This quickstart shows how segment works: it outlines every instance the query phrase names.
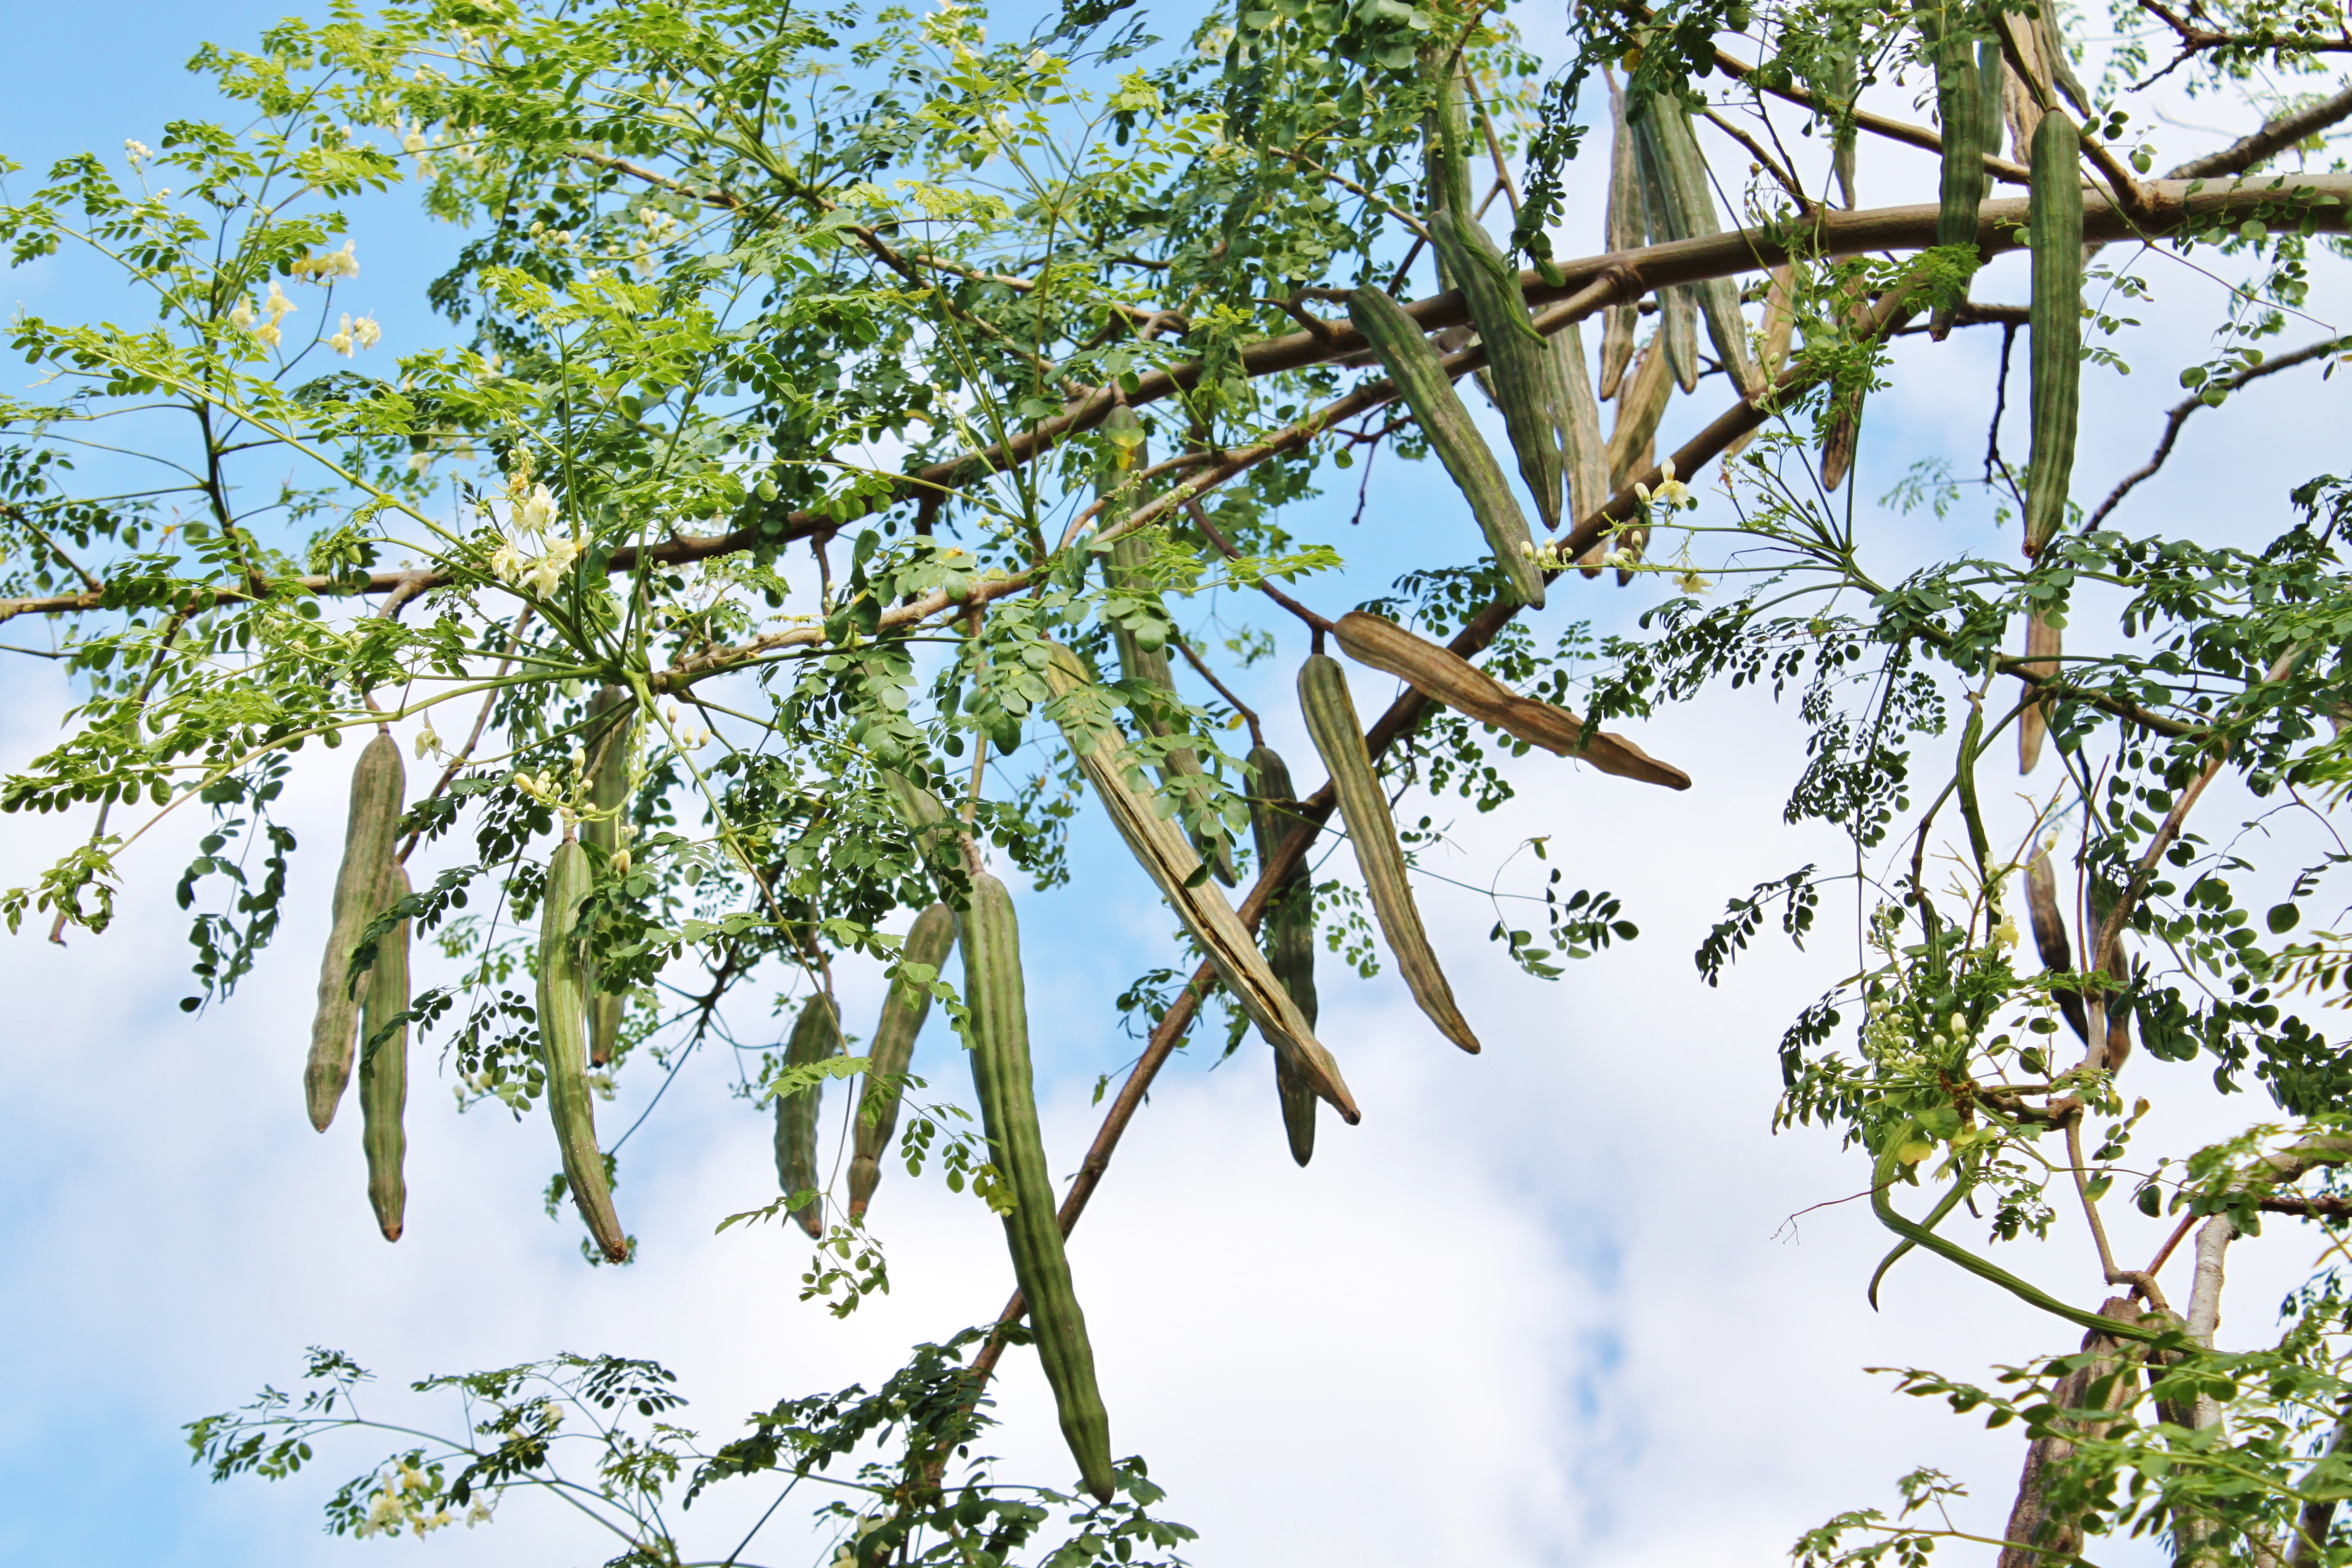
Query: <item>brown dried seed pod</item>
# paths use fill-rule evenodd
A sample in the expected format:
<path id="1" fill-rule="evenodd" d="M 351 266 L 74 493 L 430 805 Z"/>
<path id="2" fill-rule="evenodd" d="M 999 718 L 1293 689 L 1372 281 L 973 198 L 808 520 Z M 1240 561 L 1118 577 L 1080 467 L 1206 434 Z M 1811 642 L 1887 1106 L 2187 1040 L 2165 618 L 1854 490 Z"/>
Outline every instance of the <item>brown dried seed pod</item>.
<path id="1" fill-rule="evenodd" d="M 2026 882 L 2030 918 L 2039 955 L 2046 970 L 2065 973 L 2074 968 L 2074 957 L 2058 898 L 2053 868 L 2047 854 L 2038 857 L 2027 868 Z M 2076 989 L 2053 991 L 2062 1013 L 2079 1037 L 2088 1042 L 2088 1026 L 2083 996 Z"/>
<path id="2" fill-rule="evenodd" d="M 2028 619 L 2026 655 L 2035 673 L 2055 675 L 2059 668 L 2057 658 L 2063 652 L 2063 632 L 2036 615 Z M 2026 707 L 2020 715 L 2019 763 L 2021 775 L 2030 773 L 2037 764 L 2047 731 L 2047 699 Z"/>
<path id="3" fill-rule="evenodd" d="M 1632 742 L 1603 730 L 1588 733 L 1583 722 L 1564 710 L 1520 696 L 1451 650 L 1420 637 L 1383 618 L 1353 611 L 1336 624 L 1335 636 L 1342 649 L 1359 662 L 1402 679 L 1429 698 L 1556 754 L 1583 759 L 1601 772 L 1676 790 L 1688 789 L 1692 781 L 1685 771 L 1654 759 Z"/>

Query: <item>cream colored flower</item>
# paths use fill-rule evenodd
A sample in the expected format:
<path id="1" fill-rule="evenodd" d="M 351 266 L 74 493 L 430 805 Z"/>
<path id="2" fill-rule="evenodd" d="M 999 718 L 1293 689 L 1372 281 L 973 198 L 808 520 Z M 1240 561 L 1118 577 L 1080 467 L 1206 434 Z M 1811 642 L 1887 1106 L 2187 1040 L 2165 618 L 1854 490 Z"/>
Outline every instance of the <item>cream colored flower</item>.
<path id="1" fill-rule="evenodd" d="M 285 316 L 297 310 L 298 307 L 284 292 L 279 282 L 274 279 L 270 282 L 264 307 L 273 326 Z"/>
<path id="2" fill-rule="evenodd" d="M 415 754 L 420 760 L 429 752 L 437 757 L 443 754 L 442 743 L 428 717 L 425 722 L 415 742 Z"/>
<path id="3" fill-rule="evenodd" d="M 542 534 L 555 519 L 557 509 L 556 501 L 548 487 L 542 482 L 534 486 L 517 506 L 515 516 L 515 526 L 520 531 Z"/>
<path id="4" fill-rule="evenodd" d="M 253 329 L 257 318 L 249 297 L 240 297 L 228 314 L 228 319 L 232 326 L 241 331 L 249 331 Z"/>
<path id="5" fill-rule="evenodd" d="M 132 164 L 136 165 L 143 163 L 152 156 L 149 148 L 135 139 L 125 139 L 124 146 L 127 158 Z"/>
<path id="6" fill-rule="evenodd" d="M 353 322 L 352 329 L 354 342 L 361 350 L 372 349 L 380 340 L 382 335 L 380 326 L 371 316 L 362 316 Z"/>
<path id="7" fill-rule="evenodd" d="M 569 539 L 559 539 L 551 544 L 548 553 L 524 574 L 524 583 L 541 598 L 551 595 L 580 553 L 579 544 Z"/>
<path id="8" fill-rule="evenodd" d="M 1675 581 L 1677 590 L 1685 594 L 1696 595 L 1710 591 L 1712 584 L 1706 578 L 1694 571 L 1685 571 L 1675 577 Z"/>
<path id="9" fill-rule="evenodd" d="M 263 344 L 273 347 L 278 345 L 281 340 L 281 331 L 273 321 L 260 324 L 254 328 L 254 335 Z"/>
<path id="10" fill-rule="evenodd" d="M 341 316 L 341 324 L 339 330 L 326 340 L 328 347 L 343 357 L 352 357 L 354 351 L 352 329 L 352 318 L 346 312 Z"/>
<path id="11" fill-rule="evenodd" d="M 1661 480 L 1654 493 L 1646 486 L 1637 483 L 1633 487 L 1636 496 L 1645 506 L 1654 499 L 1661 505 L 1675 508 L 1696 507 L 1696 503 L 1688 489 L 1675 476 L 1675 467 L 1670 458 L 1660 465 Z"/>

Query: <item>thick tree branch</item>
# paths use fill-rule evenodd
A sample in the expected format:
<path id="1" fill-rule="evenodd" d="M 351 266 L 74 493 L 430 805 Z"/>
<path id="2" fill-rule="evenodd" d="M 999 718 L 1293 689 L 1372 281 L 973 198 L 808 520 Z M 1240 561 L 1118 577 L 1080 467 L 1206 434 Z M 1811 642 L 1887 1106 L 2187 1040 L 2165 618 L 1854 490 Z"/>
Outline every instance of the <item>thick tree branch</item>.
<path id="1" fill-rule="evenodd" d="M 2096 528 L 2131 489 L 2158 471 L 2169 455 L 2188 418 L 2199 409 L 2208 405 L 2202 393 L 2185 399 L 2169 411 L 2165 429 L 2148 462 L 2120 481 L 2084 524 L 2085 531 Z M 2215 380 L 2210 386 L 2232 393 L 2252 382 L 2339 351 L 2347 346 L 2347 339 L 2331 339 L 2317 342 Z"/>

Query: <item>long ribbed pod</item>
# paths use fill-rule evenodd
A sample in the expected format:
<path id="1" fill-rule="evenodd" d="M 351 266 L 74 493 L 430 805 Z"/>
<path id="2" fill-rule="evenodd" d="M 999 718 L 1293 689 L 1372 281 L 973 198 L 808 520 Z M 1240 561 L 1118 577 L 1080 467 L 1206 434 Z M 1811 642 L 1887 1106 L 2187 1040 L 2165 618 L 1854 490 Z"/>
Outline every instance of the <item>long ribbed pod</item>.
<path id="1" fill-rule="evenodd" d="M 622 812 L 628 799 L 633 766 L 633 733 L 625 712 L 632 700 L 627 689 L 609 685 L 599 688 L 590 703 L 591 722 L 587 732 L 592 815 L 581 826 L 581 838 L 602 852 L 602 860 L 607 860 L 624 843 Z M 601 1068 L 610 1062 L 628 999 L 624 995 L 592 988 L 589 1004 L 590 1062 Z"/>
<path id="2" fill-rule="evenodd" d="M 960 923 L 974 1082 L 986 1137 L 1015 1203 L 1003 1219 L 1008 1247 L 1043 1366 L 1055 1400 L 1062 1430 L 1089 1492 L 1104 1503 L 1112 1500 L 1115 1486 L 1107 1414 L 1101 1397 L 1084 1317 L 1073 1284 L 1034 1104 L 1017 922 L 1010 896 L 1000 880 L 982 872 L 974 878 L 971 905 Z"/>
<path id="3" fill-rule="evenodd" d="M 1636 249 L 1645 245 L 1650 226 L 1643 206 L 1638 161 L 1622 93 L 1613 73 L 1604 71 L 1610 91 L 1612 117 L 1611 173 L 1605 217 L 1604 246 L 1611 254 Z M 1602 400 L 1616 398 L 1624 372 L 1633 361 L 1639 314 L 1637 302 L 1612 303 L 1604 310 L 1598 395 Z"/>
<path id="4" fill-rule="evenodd" d="M 1365 745 L 1363 733 L 1341 667 L 1328 656 L 1314 654 L 1302 664 L 1297 685 L 1310 735 L 1330 774 L 1343 818 L 1378 919 L 1388 945 L 1418 1005 L 1446 1037 L 1465 1051 L 1479 1052 L 1480 1044 L 1462 1016 L 1429 942 L 1413 898 L 1391 814 Z"/>
<path id="5" fill-rule="evenodd" d="M 1199 877 L 1202 861 L 1172 823 L 1156 812 L 1150 793 L 1139 785 L 1140 766 L 1112 720 L 1110 697 L 1095 685 L 1075 654 L 1055 645 L 1045 674 L 1055 698 L 1052 714 L 1130 851 L 1159 888 L 1216 971 L 1218 978 L 1269 1041 L 1290 1059 L 1294 1070 L 1352 1125 L 1360 1115 L 1332 1057 L 1317 1038 L 1223 895 Z"/>
<path id="6" fill-rule="evenodd" d="M 1982 154 L 1995 143 L 2000 127 L 1985 112 L 1987 100 L 1978 70 L 1978 50 L 1965 9 L 1948 0 L 1915 0 L 1915 10 L 1936 71 L 1941 143 L 1937 242 L 1940 247 L 1975 244 L 1979 213 L 1990 183 Z M 1931 317 L 1930 334 L 1939 342 L 1948 334 L 1956 315 L 1958 300 L 1937 304 Z"/>
<path id="7" fill-rule="evenodd" d="M 1536 608 L 1544 604 L 1544 579 L 1533 558 L 1533 544 L 1528 524 L 1493 455 L 1446 375 L 1438 356 L 1415 321 L 1386 293 L 1370 287 L 1355 289 L 1349 296 L 1349 320 L 1367 338 L 1453 479 L 1465 496 L 1502 572 L 1522 602 Z"/>
<path id="8" fill-rule="evenodd" d="M 1759 350 L 1759 375 L 1768 385 L 1778 380 L 1787 364 L 1793 340 L 1795 280 L 1792 267 L 1785 262 L 1768 272 Z M 1727 472 L 1732 462 L 1753 439 L 1757 432 L 1751 429 L 1734 439 L 1723 451 L 1720 460 L 1722 470 Z"/>
<path id="9" fill-rule="evenodd" d="M 306 1101 L 312 1126 L 322 1132 L 329 1126 L 351 1077 L 362 1001 L 356 994 L 351 963 L 352 949 L 380 909 L 404 797 L 404 770 L 398 745 L 385 730 L 381 729 L 360 753 L 352 776 L 345 847 L 334 889 L 330 931 L 321 965 L 312 1037 L 305 1069 Z"/>
<path id="10" fill-rule="evenodd" d="M 2032 558 L 2064 522 L 2075 447 L 2080 390 L 2083 209 L 2079 132 L 2062 110 L 2044 114 L 2033 135 L 2029 219 L 2032 261 L 2030 333 L 2032 443 L 2025 511 L 2025 554 Z"/>
<path id="11" fill-rule="evenodd" d="M 1587 748 L 1585 724 L 1564 710 L 1520 696 L 1451 650 L 1420 637 L 1391 622 L 1362 612 L 1351 612 L 1338 622 L 1334 633 L 1342 649 L 1359 662 L 1402 679 L 1430 699 L 1559 755 L 1580 758 L 1607 773 L 1678 790 L 1690 788 L 1691 779 L 1683 770 L 1657 761 L 1631 742 L 1605 731 L 1592 732 Z"/>
<path id="12" fill-rule="evenodd" d="M 1119 405 L 1106 416 L 1101 429 L 1112 438 L 1118 454 L 1116 466 L 1097 479 L 1097 495 L 1108 500 L 1097 526 L 1108 528 L 1129 515 L 1140 497 L 1121 488 L 1125 475 L 1149 466 L 1142 424 L 1131 409 Z M 1171 705 L 1179 702 L 1171 666 L 1164 643 L 1149 646 L 1125 622 L 1117 622 L 1112 629 L 1124 680 L 1147 684 L 1165 694 Z M 1160 595 L 1150 588 L 1144 569 L 1150 550 L 1147 541 L 1133 534 L 1116 539 L 1105 563 L 1105 583 L 1118 594 L 1159 603 Z M 1192 838 L 1220 879 L 1231 887 L 1237 879 L 1231 851 L 1222 837 L 1198 833 Z M 1196 751 L 1188 747 L 1168 752 L 1158 771 L 1165 783 L 1204 774 Z M 1166 720 L 1139 716 L 1139 722 L 1156 738 L 1166 738 L 1174 729 Z"/>
<path id="13" fill-rule="evenodd" d="M 541 915 L 537 1007 L 548 1105 L 558 1140 L 567 1184 L 593 1238 L 609 1261 L 626 1262 L 631 1250 L 613 1205 L 607 1175 L 594 1130 L 593 1093 L 588 1083 L 586 1025 L 587 984 L 576 933 L 579 907 L 593 885 L 586 851 L 574 840 L 565 839 L 551 857 Z"/>
<path id="14" fill-rule="evenodd" d="M 1601 429 L 1599 410 L 1577 323 L 1571 322 L 1551 339 L 1551 365 L 1558 383 L 1554 402 L 1565 474 L 1569 514 L 1579 521 L 1598 510 L 1614 491 L 1609 479 L 1607 441 Z"/>
<path id="15" fill-rule="evenodd" d="M 881 1159 L 892 1138 L 904 1086 L 903 1079 L 932 1000 L 929 987 L 902 977 L 892 980 L 868 1049 L 868 1065 L 854 1134 L 854 1151 L 848 1176 L 849 1214 L 853 1222 L 863 1219 L 881 1175 Z M 901 963 L 927 965 L 936 972 L 944 963 L 955 940 L 955 916 L 946 904 L 934 904 L 916 917 L 901 948 Z"/>
<path id="16" fill-rule="evenodd" d="M 775 1100 L 774 1151 L 781 1192 L 787 1197 L 817 1191 L 817 1126 L 824 1085 L 820 1082 Z M 783 1060 L 786 1068 L 814 1065 L 839 1054 L 843 1048 L 836 1005 L 830 997 L 819 992 L 805 1001 L 788 1039 Z M 814 1197 L 793 1214 L 794 1218 L 813 1239 L 821 1238 L 824 1229 L 822 1199 Z"/>
<path id="17" fill-rule="evenodd" d="M 1262 940 L 1270 968 L 1310 1026 L 1319 1012 L 1315 979 L 1315 919 L 1312 879 L 1303 859 L 1290 868 L 1275 889 L 1262 929 Z M 1300 819 L 1293 784 L 1286 765 L 1274 750 L 1260 744 L 1247 754 L 1254 841 L 1261 868 L 1267 866 Z M 1290 1152 L 1302 1168 L 1311 1161 L 1316 1133 L 1317 1101 L 1313 1089 L 1299 1079 L 1284 1053 L 1275 1052 L 1277 1094 Z"/>
<path id="18" fill-rule="evenodd" d="M 1604 455 L 1612 491 L 1653 465 L 1654 433 L 1674 392 L 1674 384 L 1664 346 L 1665 329 L 1662 326 L 1644 348 L 1633 375 L 1620 388 L 1617 411 Z M 1646 543 L 1648 528 L 1637 521 L 1596 542 L 1578 559 L 1586 578 L 1600 576 L 1598 562 L 1613 549 L 1637 560 Z M 1621 571 L 1621 585 L 1631 575 Z"/>
<path id="19" fill-rule="evenodd" d="M 1653 98 L 1635 129 L 1647 192 L 1654 192 L 1650 217 L 1653 235 L 1661 241 L 1709 237 L 1721 232 L 1716 202 L 1687 113 L 1680 105 L 1662 96 Z M 1686 315 L 1678 326 L 1670 304 L 1679 295 L 1703 315 L 1721 364 L 1742 395 L 1754 392 L 1762 384 L 1748 348 L 1738 283 L 1729 278 L 1677 286 L 1662 293 L 1662 308 L 1667 308 L 1669 353 L 1676 357 L 1676 375 L 1685 392 L 1695 388 L 1697 371 L 1696 346 L 1684 341 L 1690 334 Z"/>
<path id="20" fill-rule="evenodd" d="M 1523 481 L 1535 501 L 1538 518 L 1550 531 L 1559 528 L 1564 473 L 1558 430 L 1557 397 L 1561 390 L 1550 344 L 1530 324 L 1518 270 L 1507 263 L 1486 229 L 1465 213 L 1440 207 L 1430 216 L 1432 239 L 1456 279 L 1487 354 L 1494 389 Z"/>
<path id="21" fill-rule="evenodd" d="M 384 1033 L 385 1027 L 407 1010 L 410 998 L 409 972 L 410 921 L 403 920 L 377 941 L 374 959 L 367 977 L 360 1038 L 359 1098 L 363 1120 L 362 1142 L 369 1173 L 368 1194 L 383 1237 L 396 1242 L 403 1235 L 404 1220 L 404 1107 L 407 1080 L 408 1027 L 404 1021 Z M 392 866 L 381 907 L 388 907 L 412 891 L 404 868 Z"/>

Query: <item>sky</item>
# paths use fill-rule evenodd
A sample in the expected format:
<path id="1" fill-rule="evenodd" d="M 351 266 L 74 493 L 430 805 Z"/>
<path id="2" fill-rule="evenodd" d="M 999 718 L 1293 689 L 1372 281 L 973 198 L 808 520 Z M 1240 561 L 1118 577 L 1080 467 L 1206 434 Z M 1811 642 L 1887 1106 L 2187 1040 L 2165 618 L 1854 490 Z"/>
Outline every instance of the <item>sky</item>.
<path id="1" fill-rule="evenodd" d="M 1264 1051 L 1180 1057 L 1137 1120 L 1071 1247 L 1120 1453 L 1144 1453 L 1205 1563 L 1705 1565 L 1768 1562 L 1832 1512 L 1887 1503 L 1896 1476 L 1932 1464 L 1969 1484 L 1961 1522 L 1996 1533 L 2020 1457 L 2018 1442 L 1895 1394 L 1874 1368 L 1928 1365 L 1964 1374 L 2072 1345 L 2073 1331 L 1925 1259 L 1893 1273 L 1874 1314 L 1862 1287 L 1888 1240 L 1857 1202 L 1866 1167 L 1818 1131 L 1771 1133 L 1778 1035 L 1799 1007 L 1857 966 L 1848 906 L 1800 953 L 1769 932 L 1712 989 L 1689 956 L 1733 890 L 1851 853 L 1832 836 L 1781 820 L 1802 737 L 1763 695 L 1718 691 L 1627 731 L 1697 782 L 1673 795 L 1538 755 L 1510 766 L 1519 798 L 1492 816 L 1441 803 L 1454 846 L 1433 868 L 1476 887 L 1525 839 L 1543 835 L 1571 884 L 1615 891 L 1643 935 L 1549 984 L 1522 976 L 1485 937 L 1496 907 L 1473 889 L 1428 880 L 1422 907 L 1486 1052 L 1468 1058 L 1429 1031 L 1390 972 L 1367 984 L 1324 965 L 1322 1027 L 1367 1114 L 1358 1129 L 1326 1122 L 1311 1168 L 1287 1160 Z M 766 1117 L 728 1095 L 716 1055 L 696 1058 L 630 1146 L 619 1203 L 645 1253 L 629 1270 L 591 1269 L 538 1200 L 553 1163 L 544 1124 L 454 1108 L 424 1052 L 411 1095 L 409 1235 L 386 1247 L 368 1214 L 355 1112 L 311 1133 L 296 1087 L 345 778 L 339 760 L 298 768 L 286 816 L 301 838 L 285 938 L 228 1005 L 184 1017 L 184 916 L 167 897 L 184 844 L 165 834 L 138 860 L 115 927 L 56 948 L 33 926 L 0 944 L 0 987 L 21 1001 L 0 1070 L 0 1332 L 23 1351 L 0 1408 L 0 1559 L 192 1568 L 236 1563 L 339 1566 L 386 1552 L 440 1563 L 602 1562 L 612 1548 L 552 1503 L 519 1497 L 488 1528 L 395 1545 L 323 1535 L 320 1503 L 384 1447 L 336 1449 L 295 1480 L 215 1485 L 187 1465 L 181 1424 L 297 1379 L 306 1346 L 334 1345 L 381 1374 L 367 1396 L 383 1417 L 446 1427 L 449 1409 L 402 1392 L 412 1379 L 572 1351 L 652 1357 L 677 1371 L 690 1424 L 718 1443 L 777 1398 L 886 1376 L 911 1345 L 992 1315 L 1011 1284 L 997 1227 L 971 1199 L 892 1172 L 875 1204 L 894 1289 L 842 1323 L 796 1297 L 806 1248 L 772 1227 L 714 1227 L 773 1191 Z M 200 39 L 247 40 L 278 7 L 127 3 L 18 16 L 0 77 L 0 151 L 33 167 L 83 145 L 107 153 L 207 104 L 180 65 Z M 1066 1170 L 1093 1133 L 1095 1080 L 1132 1059 L 1110 1001 L 1171 950 L 1169 916 L 1097 819 L 1077 828 L 1078 889 L 1020 897 L 1047 1146 Z M 1942 552 L 2012 548 L 1971 504 L 1942 521 L 1872 504 L 1919 458 L 1977 468 L 1999 333 L 1964 331 L 1942 346 L 1907 340 L 1868 426 L 1854 491 L 1867 547 L 1888 572 Z M 2119 512 L 2117 525 L 2262 538 L 2285 519 L 2284 491 L 2344 426 L 2338 383 L 2280 376 L 2190 424 L 2166 477 Z M 2159 300 L 2124 342 L 2135 374 L 2088 373 L 2080 493 L 2098 496 L 2151 447 L 2211 285 L 2158 266 Z M 1291 526 L 1348 558 L 1343 593 L 1372 594 L 1449 526 L 1475 540 L 1442 474 L 1383 459 L 1360 525 L 1350 489 L 1299 510 Z M 446 238 L 392 202 L 364 210 L 355 302 L 384 321 L 389 351 L 433 341 L 420 289 Z M 1034 1359 L 1008 1359 L 994 1447 L 1015 1474 L 1067 1470 Z M 2291 1236 L 2240 1248 L 2224 1342 L 2254 1343 L 2306 1254 Z M 72 694 L 38 665 L 0 690 L 0 766 L 15 768 L 53 742 Z M 1664 589 L 1565 579 L 1541 625 L 1622 629 Z M 119 317 L 122 306 L 64 267 L 44 264 L 7 277 L 8 306 Z M 2049 1246 L 2011 1248 L 2009 1266 L 2077 1300 L 2095 1299 L 2072 1215 Z M 1287 694 L 1290 649 L 1243 679 L 1295 772 L 1311 753 Z M 0 883 L 26 882 L 87 824 L 18 818 L 0 838 Z M 2182 1084 L 2161 1097 L 2149 1142 L 2181 1148 L 2226 1115 Z M 744 1561 L 798 1564 L 830 1554 L 789 1501 Z M 770 1493 L 698 1503 L 689 1539 L 732 1542 Z M 1863 199 L 1920 177 L 1916 155 L 1865 146 Z M 935 1025 L 916 1066 L 953 1098 L 962 1068 Z M 843 994 L 853 1028 L 880 1003 L 874 974 L 850 970 Z M 2022 300 L 2021 258 L 1989 268 L 1979 298 Z M 1706 397 L 1675 405 L 1660 449 L 1712 415 Z M 2220 138 L 2169 125 L 2158 135 L 2167 163 Z M 1994 791 L 1995 837 L 2023 831 L 2024 798 Z M 2163 1227 L 2123 1215 L 2118 1247 L 2151 1251 Z M 2313 314 L 2342 321 L 2342 286 L 2322 268 Z M 602 1117 L 634 1116 L 656 1086 L 641 1075 Z M 2022 352 L 2004 448 L 2021 453 Z M 1359 707 L 1385 701 L 1387 682 L 1356 669 Z"/>

